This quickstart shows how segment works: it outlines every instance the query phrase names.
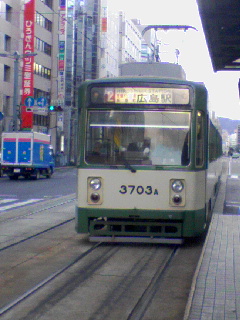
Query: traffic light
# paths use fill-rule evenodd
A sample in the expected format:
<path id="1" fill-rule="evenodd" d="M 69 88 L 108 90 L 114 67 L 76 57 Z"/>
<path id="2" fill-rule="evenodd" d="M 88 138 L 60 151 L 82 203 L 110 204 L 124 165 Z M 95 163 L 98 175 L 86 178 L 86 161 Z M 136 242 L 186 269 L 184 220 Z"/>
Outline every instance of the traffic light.
<path id="1" fill-rule="evenodd" d="M 63 108 L 59 105 L 57 106 L 56 107 L 55 111 L 60 112 L 64 111 L 63 110 Z"/>
<path id="2" fill-rule="evenodd" d="M 60 105 L 58 106 L 50 105 L 48 108 L 49 111 L 52 112 L 62 112 L 63 110 L 63 109 Z"/>
<path id="3" fill-rule="evenodd" d="M 55 111 L 56 106 L 50 105 L 48 108 L 49 111 Z"/>

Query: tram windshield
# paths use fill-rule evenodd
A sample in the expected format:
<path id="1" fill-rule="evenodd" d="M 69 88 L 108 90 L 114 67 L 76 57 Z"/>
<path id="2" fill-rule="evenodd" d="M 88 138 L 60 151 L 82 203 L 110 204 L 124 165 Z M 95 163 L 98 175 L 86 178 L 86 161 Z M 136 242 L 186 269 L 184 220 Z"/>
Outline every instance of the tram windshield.
<path id="1" fill-rule="evenodd" d="M 126 163 L 132 165 L 152 165 L 185 166 L 189 164 L 190 125 L 190 112 L 180 111 L 175 112 L 171 111 L 115 111 L 117 110 L 105 111 L 93 110 L 88 112 L 87 135 L 85 153 L 85 159 L 88 164 L 111 165 L 126 165 Z"/>

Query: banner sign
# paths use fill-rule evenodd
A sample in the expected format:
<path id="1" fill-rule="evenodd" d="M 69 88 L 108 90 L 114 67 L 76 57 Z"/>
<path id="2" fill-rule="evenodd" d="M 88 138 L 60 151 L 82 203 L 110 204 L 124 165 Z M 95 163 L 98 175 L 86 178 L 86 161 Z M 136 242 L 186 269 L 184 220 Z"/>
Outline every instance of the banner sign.
<path id="1" fill-rule="evenodd" d="M 65 10 L 66 8 L 66 0 L 60 0 L 59 2 L 59 6 L 61 10 Z"/>
<path id="2" fill-rule="evenodd" d="M 101 3 L 102 8 L 101 9 L 101 31 L 102 33 L 106 33 L 107 31 L 107 21 L 108 23 L 107 19 L 108 15 L 107 10 L 107 2 L 106 0 L 102 0 Z"/>
<path id="3" fill-rule="evenodd" d="M 22 96 L 21 127 L 23 129 L 32 129 L 33 125 L 33 109 L 26 106 L 25 102 L 28 97 L 34 97 L 34 56 L 27 56 L 27 54 L 34 52 L 34 40 L 35 6 L 35 0 L 25 0 L 24 11 L 24 22 L 23 31 L 24 35 L 23 40 L 23 66 L 22 73 L 23 71 L 22 82 Z"/>
<path id="4" fill-rule="evenodd" d="M 59 23 L 59 44 L 58 65 L 58 99 L 63 100 L 65 99 L 65 54 L 66 34 L 66 17 L 67 19 L 66 12 L 66 0 L 59 0 L 59 18 L 60 16 Z"/>
<path id="5" fill-rule="evenodd" d="M 107 17 L 102 17 L 102 30 L 100 31 L 104 32 L 107 32 Z"/>

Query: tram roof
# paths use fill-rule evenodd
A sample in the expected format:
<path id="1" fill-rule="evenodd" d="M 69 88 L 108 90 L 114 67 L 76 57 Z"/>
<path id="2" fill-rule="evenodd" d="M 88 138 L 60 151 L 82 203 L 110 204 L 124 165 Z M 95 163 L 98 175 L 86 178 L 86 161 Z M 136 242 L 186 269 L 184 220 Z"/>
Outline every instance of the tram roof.
<path id="1" fill-rule="evenodd" d="M 131 85 L 131 83 L 138 83 L 140 86 L 141 82 L 143 85 L 147 83 L 158 83 L 171 84 L 190 85 L 196 88 L 205 88 L 205 84 L 203 82 L 199 82 L 188 80 L 181 79 L 160 77 L 148 76 L 118 76 L 120 77 L 106 78 L 90 79 L 83 82 L 80 88 L 89 86 L 90 85 L 97 85 L 97 86 L 102 84 L 107 85 L 114 85 L 118 83 L 121 84 L 125 84 L 126 87 Z"/>
<path id="2" fill-rule="evenodd" d="M 211 59 L 214 71 L 233 70 L 240 71 L 240 6 L 239 1 L 227 0 L 197 0 L 199 12 Z"/>

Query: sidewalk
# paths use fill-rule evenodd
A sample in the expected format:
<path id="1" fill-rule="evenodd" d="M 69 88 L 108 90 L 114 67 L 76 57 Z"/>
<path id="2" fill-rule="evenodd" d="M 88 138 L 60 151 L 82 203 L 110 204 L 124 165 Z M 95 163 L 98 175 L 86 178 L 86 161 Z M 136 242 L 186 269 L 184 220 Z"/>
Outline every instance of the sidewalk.
<path id="1" fill-rule="evenodd" d="M 185 313 L 184 320 L 236 320 L 240 319 L 240 216 L 236 215 L 223 215 L 223 204 L 225 197 L 227 173 L 223 176 L 217 200 L 215 207 L 212 221 L 193 281 L 188 303 Z M 240 178 L 239 180 L 239 191 L 240 189 Z"/>

